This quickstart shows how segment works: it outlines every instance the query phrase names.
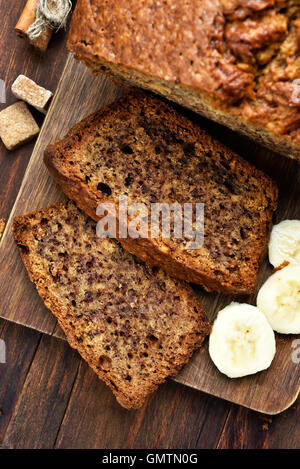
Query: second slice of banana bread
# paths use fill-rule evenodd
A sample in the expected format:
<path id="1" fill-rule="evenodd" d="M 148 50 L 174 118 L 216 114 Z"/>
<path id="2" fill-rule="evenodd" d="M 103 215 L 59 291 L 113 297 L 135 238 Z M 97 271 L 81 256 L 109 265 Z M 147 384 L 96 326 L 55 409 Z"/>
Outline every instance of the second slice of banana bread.
<path id="1" fill-rule="evenodd" d="M 205 289 L 235 294 L 249 293 L 255 290 L 259 268 L 265 253 L 273 214 L 277 204 L 277 187 L 267 176 L 207 134 L 191 121 L 162 100 L 144 93 L 130 93 L 112 105 L 92 115 L 71 129 L 65 138 L 48 146 L 45 153 L 45 163 L 65 193 L 93 218 L 97 220 L 96 209 L 101 202 L 111 202 L 117 206 L 120 196 L 127 195 L 129 204 L 144 202 L 150 210 L 151 203 L 204 203 L 204 246 L 190 250 L 185 238 L 180 240 L 156 238 L 120 239 L 124 248 L 148 263 L 160 266 L 172 276 L 202 285 Z"/>
<path id="2" fill-rule="evenodd" d="M 150 268 L 128 253 L 116 241 L 109 239 L 99 239 L 96 234 L 96 224 L 69 200 L 17 218 L 13 225 L 14 238 L 26 268 L 45 304 L 57 318 L 71 346 L 77 350 L 97 374 L 112 390 L 120 404 L 127 408 L 139 408 L 151 392 L 169 376 L 177 374 L 180 368 L 188 361 L 194 350 L 200 347 L 210 328 L 202 308 L 190 286 L 169 277 L 160 269 Z"/>

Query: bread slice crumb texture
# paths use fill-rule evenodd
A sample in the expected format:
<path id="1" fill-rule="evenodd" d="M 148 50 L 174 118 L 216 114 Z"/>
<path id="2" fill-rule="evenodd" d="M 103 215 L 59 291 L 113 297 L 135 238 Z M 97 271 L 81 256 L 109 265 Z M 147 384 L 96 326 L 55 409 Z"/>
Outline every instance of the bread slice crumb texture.
<path id="1" fill-rule="evenodd" d="M 189 119 L 163 101 L 145 93 L 132 93 L 89 117 L 71 129 L 65 138 L 49 146 L 45 153 L 45 163 L 65 193 L 92 217 L 97 219 L 96 208 L 99 203 L 108 201 L 118 205 L 119 196 L 128 196 L 128 204 L 139 202 L 145 203 L 150 214 L 150 203 L 190 203 L 195 207 L 197 203 L 204 203 L 204 246 L 193 250 L 189 249 L 186 237 L 179 239 L 120 239 L 124 248 L 149 263 L 160 266 L 173 276 L 202 285 L 207 289 L 236 294 L 250 293 L 255 290 L 259 268 L 266 252 L 272 217 L 277 205 L 277 187 L 270 178 L 210 136 Z"/>
<path id="2" fill-rule="evenodd" d="M 175 375 L 188 360 L 194 351 L 200 347 L 210 328 L 202 308 L 192 289 L 185 283 L 170 278 L 161 270 L 149 267 L 122 249 L 118 242 L 110 239 L 98 239 L 96 233 L 96 223 L 88 217 L 71 201 L 65 201 L 50 207 L 16 218 L 13 225 L 14 238 L 26 268 L 45 304 L 57 318 L 71 346 L 77 350 L 99 376 L 112 390 L 120 404 L 127 408 L 139 408 L 151 392 L 170 375 Z"/>

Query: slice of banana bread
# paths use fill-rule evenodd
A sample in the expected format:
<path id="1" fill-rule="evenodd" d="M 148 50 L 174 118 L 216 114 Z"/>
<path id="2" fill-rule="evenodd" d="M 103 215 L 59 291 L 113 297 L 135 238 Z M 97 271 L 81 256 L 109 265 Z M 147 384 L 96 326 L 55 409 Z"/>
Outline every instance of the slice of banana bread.
<path id="1" fill-rule="evenodd" d="M 259 268 L 266 250 L 272 216 L 277 204 L 277 189 L 275 184 L 264 174 L 210 136 L 164 101 L 144 93 L 130 93 L 112 105 L 89 117 L 71 129 L 65 138 L 49 146 L 45 152 L 45 163 L 65 193 L 93 218 L 97 220 L 96 209 L 100 202 L 111 202 L 117 205 L 121 195 L 128 195 L 128 205 L 143 202 L 150 209 L 150 204 L 154 202 L 171 204 L 204 203 L 205 219 L 204 246 L 190 250 L 187 238 L 126 238 L 120 240 L 124 248 L 150 264 L 160 266 L 175 277 L 202 285 L 207 289 L 236 294 L 250 293 L 255 290 Z"/>
<path id="2" fill-rule="evenodd" d="M 99 239 L 96 234 L 96 224 L 70 201 L 65 202 L 16 218 L 13 225 L 14 238 L 26 268 L 45 304 L 55 315 L 71 346 L 77 350 L 99 376 L 112 390 L 120 404 L 127 408 L 137 408 L 143 404 L 148 394 L 156 389 L 168 376 L 175 375 L 188 360 L 196 348 L 200 347 L 210 328 L 203 311 L 192 289 L 187 284 L 170 278 L 161 270 L 147 266 L 121 248 L 116 241 L 109 239 Z"/>
<path id="3" fill-rule="evenodd" d="M 220 123 L 251 137 L 275 151 L 300 160 L 300 9 L 300 0 L 169 0 L 165 1 L 145 0 L 109 0 L 77 0 L 71 24 L 67 47 L 74 54 L 76 59 L 85 63 L 93 73 L 105 72 L 128 85 L 151 90 Z"/>

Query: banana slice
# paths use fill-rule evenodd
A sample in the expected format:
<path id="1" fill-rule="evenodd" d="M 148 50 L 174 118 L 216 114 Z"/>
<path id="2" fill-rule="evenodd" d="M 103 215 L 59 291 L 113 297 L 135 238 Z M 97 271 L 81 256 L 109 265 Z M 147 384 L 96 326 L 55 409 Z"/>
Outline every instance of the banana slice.
<path id="1" fill-rule="evenodd" d="M 213 326 L 209 341 L 209 353 L 214 363 L 221 372 L 231 378 L 241 377 L 256 373 L 269 367 L 274 357 L 276 350 L 275 336 L 271 327 L 263 314 L 254 306 L 247 304 L 242 304 L 234 302 L 219 312 Z"/>
<path id="2" fill-rule="evenodd" d="M 269 248 L 269 262 L 275 267 L 279 267 L 284 261 L 288 261 L 291 264 L 300 263 L 300 220 L 285 220 L 273 226 L 270 237 Z"/>
<path id="3" fill-rule="evenodd" d="M 278 271 L 270 277 L 263 285 L 259 291 L 257 298 L 257 306 L 265 315 L 273 329 L 279 333 L 288 334 L 300 334 L 300 265 L 290 265 Z"/>

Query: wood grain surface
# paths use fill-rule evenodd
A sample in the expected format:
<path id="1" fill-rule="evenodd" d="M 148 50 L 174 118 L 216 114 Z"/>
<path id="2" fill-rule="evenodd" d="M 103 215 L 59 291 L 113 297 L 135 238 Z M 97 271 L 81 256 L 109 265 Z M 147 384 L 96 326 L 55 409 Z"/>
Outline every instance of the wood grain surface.
<path id="1" fill-rule="evenodd" d="M 11 233 L 11 224 L 14 216 L 45 206 L 60 199 L 62 195 L 47 172 L 42 159 L 43 151 L 48 143 L 65 134 L 67 129 L 87 115 L 115 99 L 121 92 L 104 74 L 95 78 L 91 76 L 86 68 L 69 56 L 56 93 L 26 171 L 25 175 L 2 240 L 0 258 L 3 274 L 0 280 L 0 289 L 6 292 L 2 297 L 2 317 L 60 338 L 62 334 L 56 324 L 56 320 L 45 308 L 28 278 L 15 247 Z M 194 388 L 262 412 L 273 414 L 283 411 L 293 403 L 298 395 L 300 383 L 299 367 L 291 359 L 293 337 L 277 336 L 277 353 L 270 369 L 255 375 L 240 379 L 231 380 L 218 372 L 209 357 L 207 343 L 176 378 L 176 381 Z M 283 158 L 257 147 L 256 152 L 263 161 L 266 170 L 278 179 L 282 174 L 289 174 L 288 186 L 281 180 L 280 206 L 277 215 L 278 220 L 286 218 L 300 218 L 300 194 L 298 187 L 300 180 L 300 168 L 294 161 Z M 202 288 L 197 288 L 198 295 L 211 320 L 215 318 L 216 313 L 233 299 L 229 296 L 204 292 Z M 271 273 L 267 260 L 261 270 L 261 283 Z M 242 299 L 254 303 L 255 296 Z M 252 153 L 248 159 L 253 160 Z M 195 117 L 201 122 L 201 118 Z"/>
<path id="2" fill-rule="evenodd" d="M 121 408 L 109 390 L 65 342 L 42 334 L 34 330 L 0 319 L 0 339 L 5 340 L 7 351 L 6 364 L 0 363 L 0 447 L 13 448 L 145 448 L 149 449 L 164 448 L 193 449 L 226 448 L 300 448 L 300 399 L 284 413 L 271 417 L 230 403 L 171 381 L 161 386 L 142 409 L 130 412 Z M 8 103 L 15 101 L 9 92 L 9 86 L 19 73 L 24 73 L 54 92 L 66 60 L 65 35 L 63 31 L 53 38 L 45 56 L 39 56 L 24 42 L 16 37 L 13 30 L 26 0 L 0 0 L 0 13 L 2 20 L 0 32 L 0 77 L 6 79 Z M 8 152 L 0 142 L 0 216 L 7 219 L 17 194 L 35 142 L 31 142 L 14 152 Z M 202 125 L 247 158 L 251 158 L 260 167 L 268 170 L 263 151 L 245 139 L 203 120 Z M 289 181 L 298 166 L 292 166 L 289 172 L 282 172 L 280 179 L 285 189 L 289 187 Z M 66 393 L 62 403 L 58 382 L 63 377 Z M 39 403 L 46 391 L 48 400 L 45 411 Z M 52 369 L 45 373 L 43 367 L 52 365 Z M 287 204 L 289 203 L 288 192 L 283 190 Z M 62 372 L 60 364 L 67 365 Z M 59 402 L 55 403 L 57 391 Z M 0 111 L 6 105 L 0 104 Z M 32 295 L 37 296 L 33 288 Z M 17 306 L 22 309 L 22 303 Z M 34 385 L 30 386 L 31 379 Z"/>

